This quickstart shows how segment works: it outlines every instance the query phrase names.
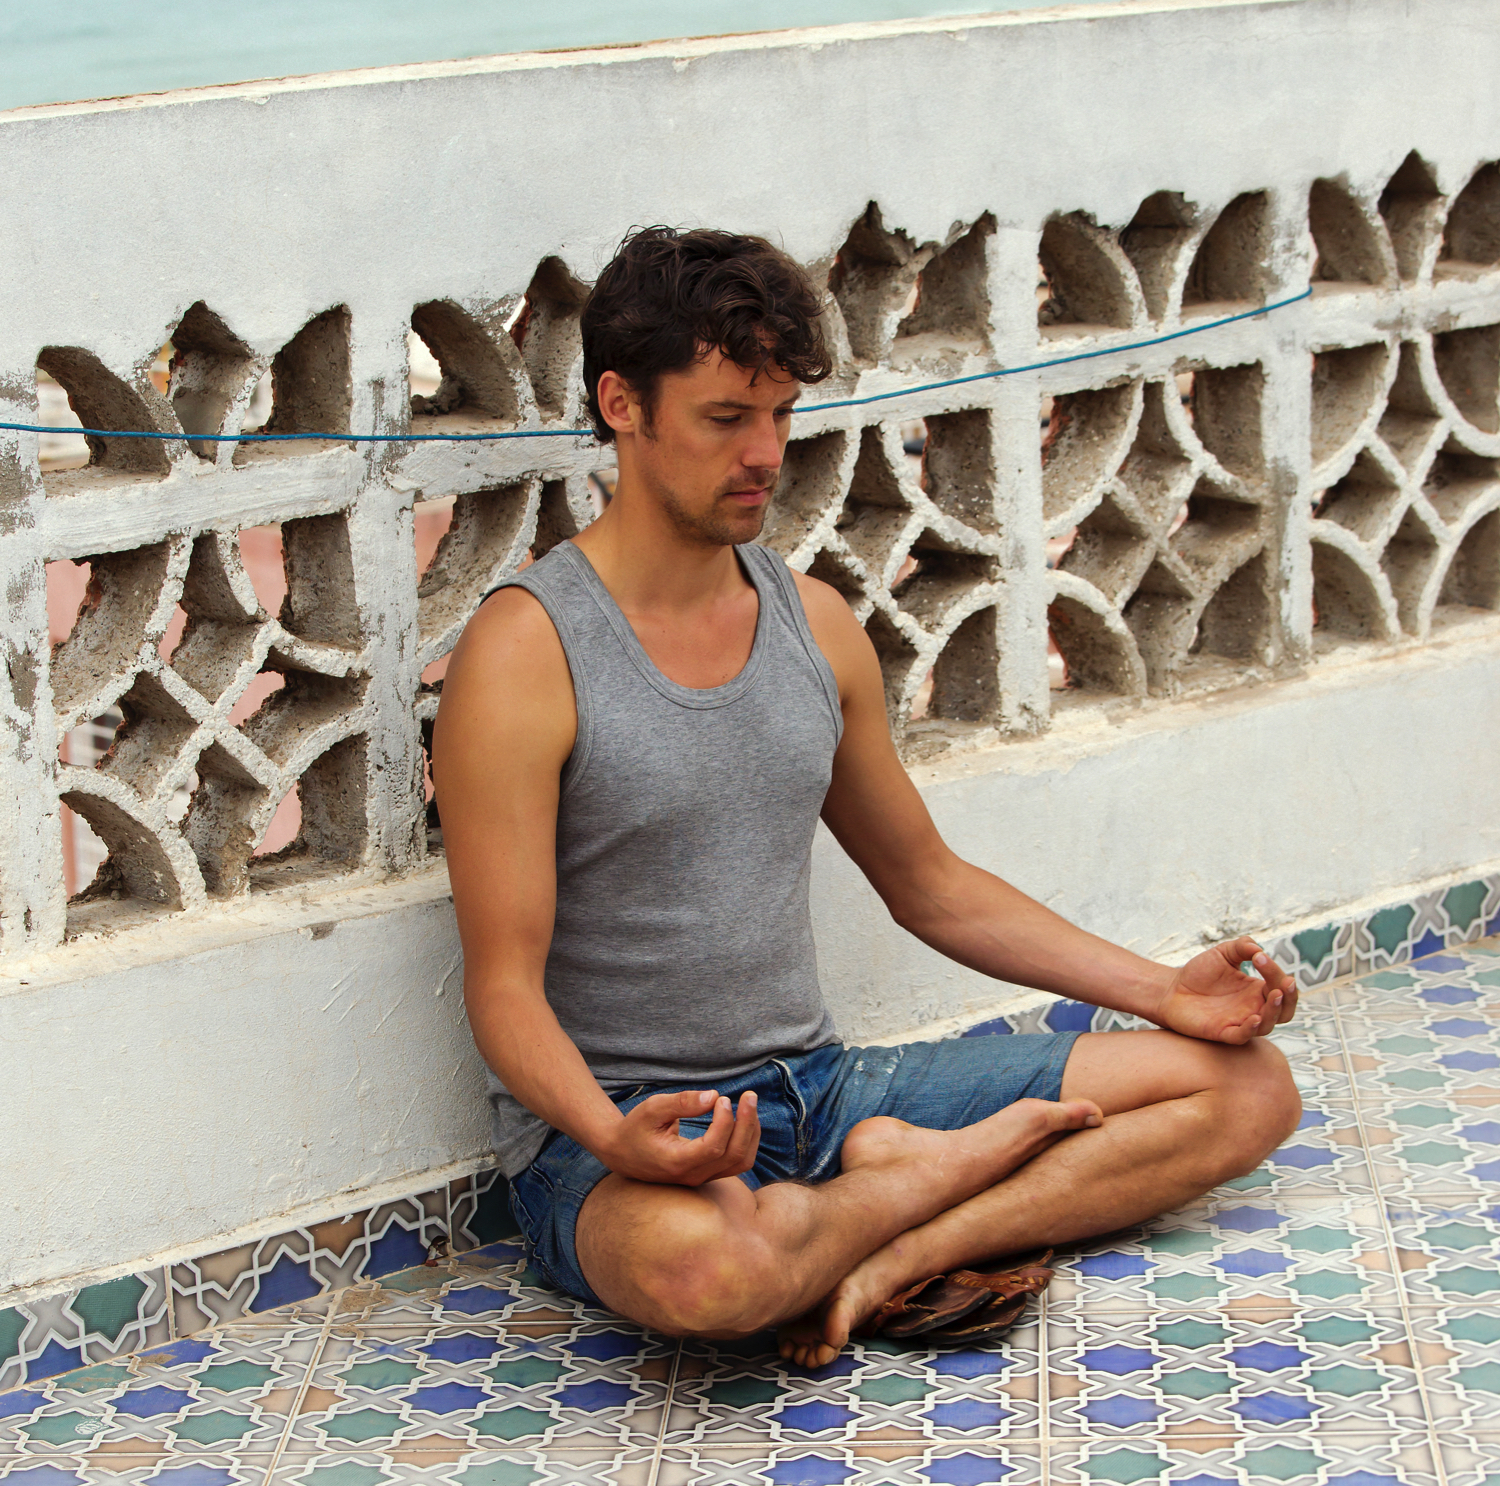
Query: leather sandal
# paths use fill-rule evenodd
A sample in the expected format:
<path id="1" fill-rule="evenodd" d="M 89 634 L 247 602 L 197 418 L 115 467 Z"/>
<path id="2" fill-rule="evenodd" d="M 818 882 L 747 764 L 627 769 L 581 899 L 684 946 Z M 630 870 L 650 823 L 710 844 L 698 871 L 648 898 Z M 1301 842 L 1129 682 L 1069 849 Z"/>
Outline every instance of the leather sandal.
<path id="1" fill-rule="evenodd" d="M 1038 1258 L 999 1270 L 983 1271 L 964 1269 L 924 1280 L 888 1300 L 860 1329 L 861 1335 L 882 1335 L 897 1338 L 921 1335 L 942 1339 L 975 1339 L 999 1335 L 1010 1328 L 1024 1311 L 1027 1296 L 1043 1292 L 1055 1272 L 1048 1266 L 1053 1251 L 1049 1250 Z"/>
<path id="2" fill-rule="evenodd" d="M 958 1340 L 973 1341 L 1002 1335 L 1019 1320 L 1027 1305 L 1028 1294 L 1024 1293 L 1012 1297 L 1000 1296 L 993 1299 L 986 1305 L 966 1315 L 959 1321 L 927 1334 L 944 1340 Z"/>

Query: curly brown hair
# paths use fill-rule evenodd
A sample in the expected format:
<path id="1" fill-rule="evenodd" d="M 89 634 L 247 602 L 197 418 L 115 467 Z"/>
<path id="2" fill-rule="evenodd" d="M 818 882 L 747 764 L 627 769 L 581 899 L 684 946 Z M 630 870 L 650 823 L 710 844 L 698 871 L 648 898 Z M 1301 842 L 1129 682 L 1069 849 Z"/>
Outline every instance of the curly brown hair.
<path id="1" fill-rule="evenodd" d="M 648 430 L 661 375 L 687 368 L 714 350 L 757 374 L 770 363 L 803 383 L 819 383 L 833 368 L 821 326 L 822 299 L 803 269 L 783 251 L 762 238 L 706 229 L 680 231 L 663 225 L 633 229 L 599 277 L 582 312 L 583 373 L 588 411 L 598 441 L 609 444 L 615 435 L 602 416 L 596 395 L 602 372 L 613 369 L 643 401 Z"/>

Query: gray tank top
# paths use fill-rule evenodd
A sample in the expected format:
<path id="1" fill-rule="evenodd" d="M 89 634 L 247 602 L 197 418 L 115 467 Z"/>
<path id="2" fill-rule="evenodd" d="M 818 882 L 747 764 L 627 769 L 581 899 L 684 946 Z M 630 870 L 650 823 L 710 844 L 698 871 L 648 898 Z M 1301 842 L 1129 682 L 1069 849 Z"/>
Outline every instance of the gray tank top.
<path id="1" fill-rule="evenodd" d="M 557 630 L 572 674 L 578 721 L 576 742 L 562 772 L 557 827 L 557 908 L 544 989 L 561 1025 L 606 1090 L 658 1082 L 708 1086 L 783 1055 L 806 1052 L 838 1039 L 819 987 L 809 905 L 810 850 L 843 726 L 835 677 L 812 637 L 792 575 L 774 552 L 750 544 L 735 551 L 760 600 L 752 651 L 741 673 L 722 686 L 691 690 L 659 672 L 588 560 L 566 541 L 501 586 L 521 586 L 541 602 Z M 489 1090 L 494 1150 L 507 1177 L 531 1163 L 551 1129 L 510 1095 L 491 1072 Z"/>

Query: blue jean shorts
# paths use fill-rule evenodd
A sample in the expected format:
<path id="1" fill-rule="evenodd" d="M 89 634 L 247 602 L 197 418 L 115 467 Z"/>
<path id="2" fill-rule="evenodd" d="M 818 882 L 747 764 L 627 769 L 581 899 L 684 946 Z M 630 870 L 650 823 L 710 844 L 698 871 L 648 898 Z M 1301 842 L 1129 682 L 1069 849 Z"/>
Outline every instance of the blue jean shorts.
<path id="1" fill-rule="evenodd" d="M 812 1052 L 775 1059 L 749 1072 L 716 1082 L 717 1091 L 735 1101 L 744 1090 L 757 1092 L 762 1135 L 754 1168 L 740 1178 L 753 1188 L 779 1181 L 821 1182 L 839 1174 L 842 1143 L 855 1124 L 874 1115 L 891 1116 L 920 1127 L 947 1131 L 972 1124 L 1023 1098 L 1058 1099 L 1064 1070 L 1078 1032 L 955 1039 L 941 1042 L 862 1048 L 831 1044 Z M 554 1132 L 534 1162 L 511 1180 L 510 1204 L 539 1276 L 554 1287 L 604 1309 L 581 1272 L 575 1242 L 576 1223 L 585 1199 L 609 1171 L 597 1158 L 561 1132 Z M 623 1113 L 654 1094 L 704 1087 L 701 1083 L 643 1085 L 612 1091 L 611 1096 Z M 688 1138 L 704 1132 L 708 1116 L 680 1121 L 679 1130 Z"/>

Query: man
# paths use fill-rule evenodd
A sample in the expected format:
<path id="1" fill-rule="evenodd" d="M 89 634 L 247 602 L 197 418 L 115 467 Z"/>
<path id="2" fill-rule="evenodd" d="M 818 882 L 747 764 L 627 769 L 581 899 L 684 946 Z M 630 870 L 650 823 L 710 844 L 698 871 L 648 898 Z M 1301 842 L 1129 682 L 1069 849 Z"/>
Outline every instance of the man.
<path id="1" fill-rule="evenodd" d="M 891 743 L 877 654 L 840 595 L 757 546 L 801 385 L 829 374 L 816 293 L 793 261 L 761 239 L 653 228 L 631 236 L 598 281 L 583 316 L 585 386 L 598 438 L 617 447 L 618 486 L 603 516 L 486 599 L 452 655 L 435 736 L 435 772 L 465 963 L 465 997 L 474 1039 L 492 1071 L 495 1143 L 536 1268 L 562 1289 L 669 1333 L 724 1337 L 780 1325 L 782 1355 L 816 1367 L 912 1286 L 971 1265 L 1086 1238 L 1158 1215 L 1253 1167 L 1295 1128 L 1301 1108 L 1283 1058 L 1262 1036 L 1295 1009 L 1293 984 L 1250 939 L 1237 939 L 1170 970 L 1087 934 L 945 847 Z M 998 978 L 1141 1016 L 1162 1030 L 966 1039 L 887 1050 L 842 1047 L 818 991 L 808 903 L 809 852 L 820 815 L 905 929 L 958 962 Z"/>

